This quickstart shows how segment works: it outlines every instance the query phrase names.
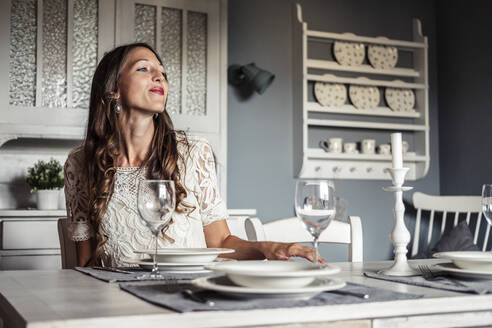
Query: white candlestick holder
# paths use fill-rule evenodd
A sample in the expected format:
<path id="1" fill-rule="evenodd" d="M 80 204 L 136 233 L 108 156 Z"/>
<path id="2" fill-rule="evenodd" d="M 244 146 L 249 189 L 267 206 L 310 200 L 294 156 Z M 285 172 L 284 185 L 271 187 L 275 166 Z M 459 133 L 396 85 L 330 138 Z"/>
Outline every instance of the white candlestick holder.
<path id="1" fill-rule="evenodd" d="M 390 238 L 394 246 L 394 263 L 390 268 L 379 271 L 380 274 L 396 276 L 409 276 L 420 274 L 408 264 L 406 253 L 407 255 L 407 246 L 410 241 L 410 234 L 405 225 L 404 218 L 405 207 L 403 201 L 402 195 L 403 191 L 407 191 L 414 188 L 403 186 L 405 176 L 409 169 L 405 167 L 400 168 L 389 168 L 384 171 L 387 172 L 391 175 L 393 186 L 385 187 L 384 186 L 383 191 L 394 192 L 395 196 L 394 214 L 395 220 L 395 225 L 390 235 Z"/>

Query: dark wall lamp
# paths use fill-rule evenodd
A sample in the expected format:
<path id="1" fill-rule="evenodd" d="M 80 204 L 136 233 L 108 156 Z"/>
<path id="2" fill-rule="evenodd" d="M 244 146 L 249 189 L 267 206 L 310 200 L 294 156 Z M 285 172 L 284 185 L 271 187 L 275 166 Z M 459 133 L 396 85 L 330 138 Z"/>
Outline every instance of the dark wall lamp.
<path id="1" fill-rule="evenodd" d="M 259 94 L 263 94 L 273 81 L 275 77 L 275 75 L 267 71 L 257 67 L 254 63 L 251 63 L 243 66 L 237 65 L 233 65 L 229 66 L 228 71 L 228 80 L 231 85 L 237 86 L 245 91 L 249 91 L 254 90 Z"/>

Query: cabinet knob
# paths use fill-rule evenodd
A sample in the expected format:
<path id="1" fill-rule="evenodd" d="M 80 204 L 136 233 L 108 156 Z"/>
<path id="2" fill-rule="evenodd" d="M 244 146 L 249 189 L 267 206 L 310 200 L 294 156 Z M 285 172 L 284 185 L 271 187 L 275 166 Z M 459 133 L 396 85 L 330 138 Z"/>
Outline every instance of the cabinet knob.
<path id="1" fill-rule="evenodd" d="M 351 167 L 350 170 L 351 174 L 352 173 L 356 171 L 356 167 Z"/>
<path id="2" fill-rule="evenodd" d="M 372 167 L 368 167 L 366 170 L 367 173 L 371 173 L 373 170 L 373 168 Z"/>
<path id="3" fill-rule="evenodd" d="M 342 168 L 337 166 L 333 167 L 332 171 L 335 173 L 339 173 L 340 172 Z"/>
<path id="4" fill-rule="evenodd" d="M 321 166 L 316 166 L 314 170 L 316 171 L 314 172 L 319 172 L 321 170 Z"/>

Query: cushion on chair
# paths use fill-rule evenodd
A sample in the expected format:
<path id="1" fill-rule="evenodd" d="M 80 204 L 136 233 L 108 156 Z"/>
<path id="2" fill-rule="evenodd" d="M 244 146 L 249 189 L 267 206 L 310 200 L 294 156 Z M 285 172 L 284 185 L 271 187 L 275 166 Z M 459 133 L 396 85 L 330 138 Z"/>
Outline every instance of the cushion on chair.
<path id="1" fill-rule="evenodd" d="M 445 231 L 439 240 L 434 247 L 430 248 L 430 247 L 414 256 L 413 259 L 432 258 L 433 253 L 448 251 L 479 251 L 478 247 L 473 241 L 473 236 L 466 221 L 462 221 L 462 222 L 452 229 Z"/>

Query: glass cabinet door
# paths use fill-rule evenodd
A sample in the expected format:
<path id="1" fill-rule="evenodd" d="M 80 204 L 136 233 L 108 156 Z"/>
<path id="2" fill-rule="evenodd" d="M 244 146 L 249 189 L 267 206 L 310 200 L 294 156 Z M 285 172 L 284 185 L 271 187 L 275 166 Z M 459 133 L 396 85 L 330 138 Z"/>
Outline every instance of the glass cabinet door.
<path id="1" fill-rule="evenodd" d="M 215 0 L 191 1 L 145 0 L 120 0 L 117 4 L 118 8 L 117 23 L 117 36 L 116 43 L 121 44 L 133 42 L 146 42 L 155 48 L 161 57 L 168 75 L 170 89 L 168 98 L 167 109 L 174 123 L 176 128 L 201 133 L 217 132 L 219 128 L 219 48 L 219 2 Z"/>
<path id="2" fill-rule="evenodd" d="M 98 36 L 98 0 L 11 0 L 10 19 L 10 31 L 9 102 L 10 106 L 27 107 L 66 108 L 88 108 L 90 91 L 91 79 L 97 64 Z"/>
<path id="3" fill-rule="evenodd" d="M 0 5 L 2 23 L 8 28 L 2 29 L 1 40 L 6 46 L 0 50 L 0 74 L 0 82 L 7 87 L 0 94 L 1 118 L 0 124 L 4 123 L 3 132 L 9 130 L 12 135 L 32 137 L 35 131 L 40 137 L 67 138 L 83 138 L 89 104 L 91 81 L 101 49 L 106 49 L 114 44 L 114 39 L 108 44 L 101 42 L 99 16 L 114 17 L 114 4 L 112 9 L 113 15 L 108 14 L 108 7 L 102 0 L 7 0 Z"/>

